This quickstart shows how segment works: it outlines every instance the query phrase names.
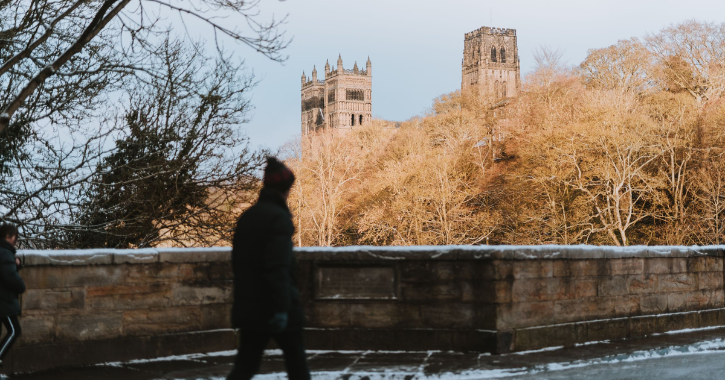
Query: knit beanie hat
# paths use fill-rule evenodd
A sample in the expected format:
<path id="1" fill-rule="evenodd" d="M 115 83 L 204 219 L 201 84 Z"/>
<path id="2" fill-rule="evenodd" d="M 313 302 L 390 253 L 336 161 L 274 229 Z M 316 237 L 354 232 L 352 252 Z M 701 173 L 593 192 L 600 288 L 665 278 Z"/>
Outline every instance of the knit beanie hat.
<path id="1" fill-rule="evenodd" d="M 268 155 L 267 160 L 267 165 L 264 172 L 264 182 L 263 180 L 264 187 L 272 188 L 279 191 L 284 192 L 290 189 L 295 181 L 295 177 L 291 170 L 288 168 L 281 162 L 274 157 Z"/>

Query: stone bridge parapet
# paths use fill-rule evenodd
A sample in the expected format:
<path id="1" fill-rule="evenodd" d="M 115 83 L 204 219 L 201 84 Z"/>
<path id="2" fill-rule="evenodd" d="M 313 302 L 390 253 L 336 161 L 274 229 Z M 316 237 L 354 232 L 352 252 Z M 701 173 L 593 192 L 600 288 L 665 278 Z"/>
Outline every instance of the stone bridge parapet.
<path id="1" fill-rule="evenodd" d="M 725 325 L 725 301 L 723 291 L 723 247 L 636 246 L 631 247 L 569 246 L 446 246 L 440 247 L 373 247 L 303 248 L 299 250 L 309 330 L 307 336 L 311 346 L 322 349 L 445 350 L 501 353 L 596 341 L 643 336 L 675 330 Z"/>
<path id="2" fill-rule="evenodd" d="M 17 253 L 25 267 L 19 272 L 26 282 L 27 290 L 21 297 L 23 335 L 4 362 L 5 367 L 17 373 L 69 366 L 76 366 L 189 353 L 234 349 L 236 342 L 235 334 L 230 328 L 233 277 L 230 265 L 230 248 L 205 248 L 201 249 L 169 249 L 42 251 L 22 250 Z"/>
<path id="3" fill-rule="evenodd" d="M 295 251 L 299 262 L 298 278 L 307 320 L 307 348 L 342 350 L 455 350 L 499 353 L 646 335 L 681 329 L 725 325 L 725 300 L 723 292 L 723 250 L 722 246 L 698 247 L 494 246 L 434 246 L 426 247 L 380 247 L 300 248 Z M 18 251 L 25 267 L 21 272 L 29 290 L 21 297 L 23 335 L 4 362 L 7 370 L 18 372 L 172 355 L 234 349 L 237 335 L 229 328 L 233 281 L 230 263 L 230 248 L 216 248 L 52 251 Z"/>

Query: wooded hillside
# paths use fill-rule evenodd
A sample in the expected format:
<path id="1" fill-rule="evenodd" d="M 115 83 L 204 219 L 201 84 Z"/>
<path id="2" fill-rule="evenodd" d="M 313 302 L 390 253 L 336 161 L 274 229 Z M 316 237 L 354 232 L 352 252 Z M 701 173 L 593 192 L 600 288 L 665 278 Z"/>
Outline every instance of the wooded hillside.
<path id="1" fill-rule="evenodd" d="M 536 53 L 537 69 L 525 78 L 521 97 L 501 100 L 476 92 L 455 92 L 437 98 L 426 116 L 412 119 L 395 128 L 380 120 L 347 132 L 329 132 L 302 137 L 299 158 L 290 161 L 299 179 L 290 200 L 299 234 L 297 245 L 546 244 L 601 244 L 622 245 L 645 244 L 720 244 L 725 236 L 725 100 L 725 24 L 711 24 L 689 21 L 641 39 L 625 40 L 607 48 L 591 50 L 579 67 L 565 67 L 557 51 L 542 49 Z"/>

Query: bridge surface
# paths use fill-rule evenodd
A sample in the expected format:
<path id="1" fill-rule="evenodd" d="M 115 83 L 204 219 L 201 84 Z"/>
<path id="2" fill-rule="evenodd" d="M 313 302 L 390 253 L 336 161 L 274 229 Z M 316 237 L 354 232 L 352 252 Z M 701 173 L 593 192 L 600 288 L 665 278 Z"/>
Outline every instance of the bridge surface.
<path id="1" fill-rule="evenodd" d="M 671 379 L 700 379 L 725 378 L 725 325 L 720 327 L 664 334 L 644 338 L 588 344 L 575 347 L 545 349 L 537 351 L 499 355 L 437 352 L 309 351 L 309 362 L 315 379 L 368 380 L 480 379 L 497 378 L 522 379 L 550 379 L 595 378 L 600 380 L 644 378 Z M 160 379 L 197 380 L 223 380 L 231 368 L 234 351 L 226 351 L 206 354 L 196 354 L 119 363 L 106 363 L 101 365 L 11 376 L 14 380 L 90 380 L 94 379 L 115 380 L 151 380 Z M 266 353 L 259 379 L 269 380 L 286 379 L 281 353 L 275 349 Z"/>

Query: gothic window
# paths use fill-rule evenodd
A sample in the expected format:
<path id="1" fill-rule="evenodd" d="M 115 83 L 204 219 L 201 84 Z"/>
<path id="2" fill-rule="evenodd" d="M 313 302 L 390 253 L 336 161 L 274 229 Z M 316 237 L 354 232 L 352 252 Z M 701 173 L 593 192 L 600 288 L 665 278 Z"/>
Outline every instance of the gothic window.
<path id="1" fill-rule="evenodd" d="M 335 92 L 334 90 L 328 93 L 328 103 L 333 103 L 335 100 Z"/>
<path id="2" fill-rule="evenodd" d="M 346 92 L 346 100 L 351 100 L 364 101 L 364 92 L 363 90 L 351 89 L 347 89 Z"/>
<path id="3" fill-rule="evenodd" d="M 495 46 L 491 48 L 491 58 L 492 62 L 497 62 L 497 52 Z"/>
<path id="4" fill-rule="evenodd" d="M 302 111 L 306 111 L 317 108 L 324 108 L 324 101 L 323 97 L 312 97 L 302 102 Z"/>
<path id="5" fill-rule="evenodd" d="M 359 115 L 359 125 L 362 125 L 363 123 L 363 115 Z"/>
<path id="6" fill-rule="evenodd" d="M 502 47 L 500 51 L 500 58 L 502 63 L 506 63 L 506 53 L 505 48 Z"/>
<path id="7" fill-rule="evenodd" d="M 502 97 L 507 97 L 507 82 L 503 81 L 505 82 L 502 82 Z"/>
<path id="8" fill-rule="evenodd" d="M 354 113 L 351 117 L 351 126 L 354 126 L 355 124 L 355 117 Z"/>
<path id="9" fill-rule="evenodd" d="M 500 83 L 497 81 L 495 81 L 494 86 L 494 93 L 496 98 L 498 98 L 500 93 Z"/>

